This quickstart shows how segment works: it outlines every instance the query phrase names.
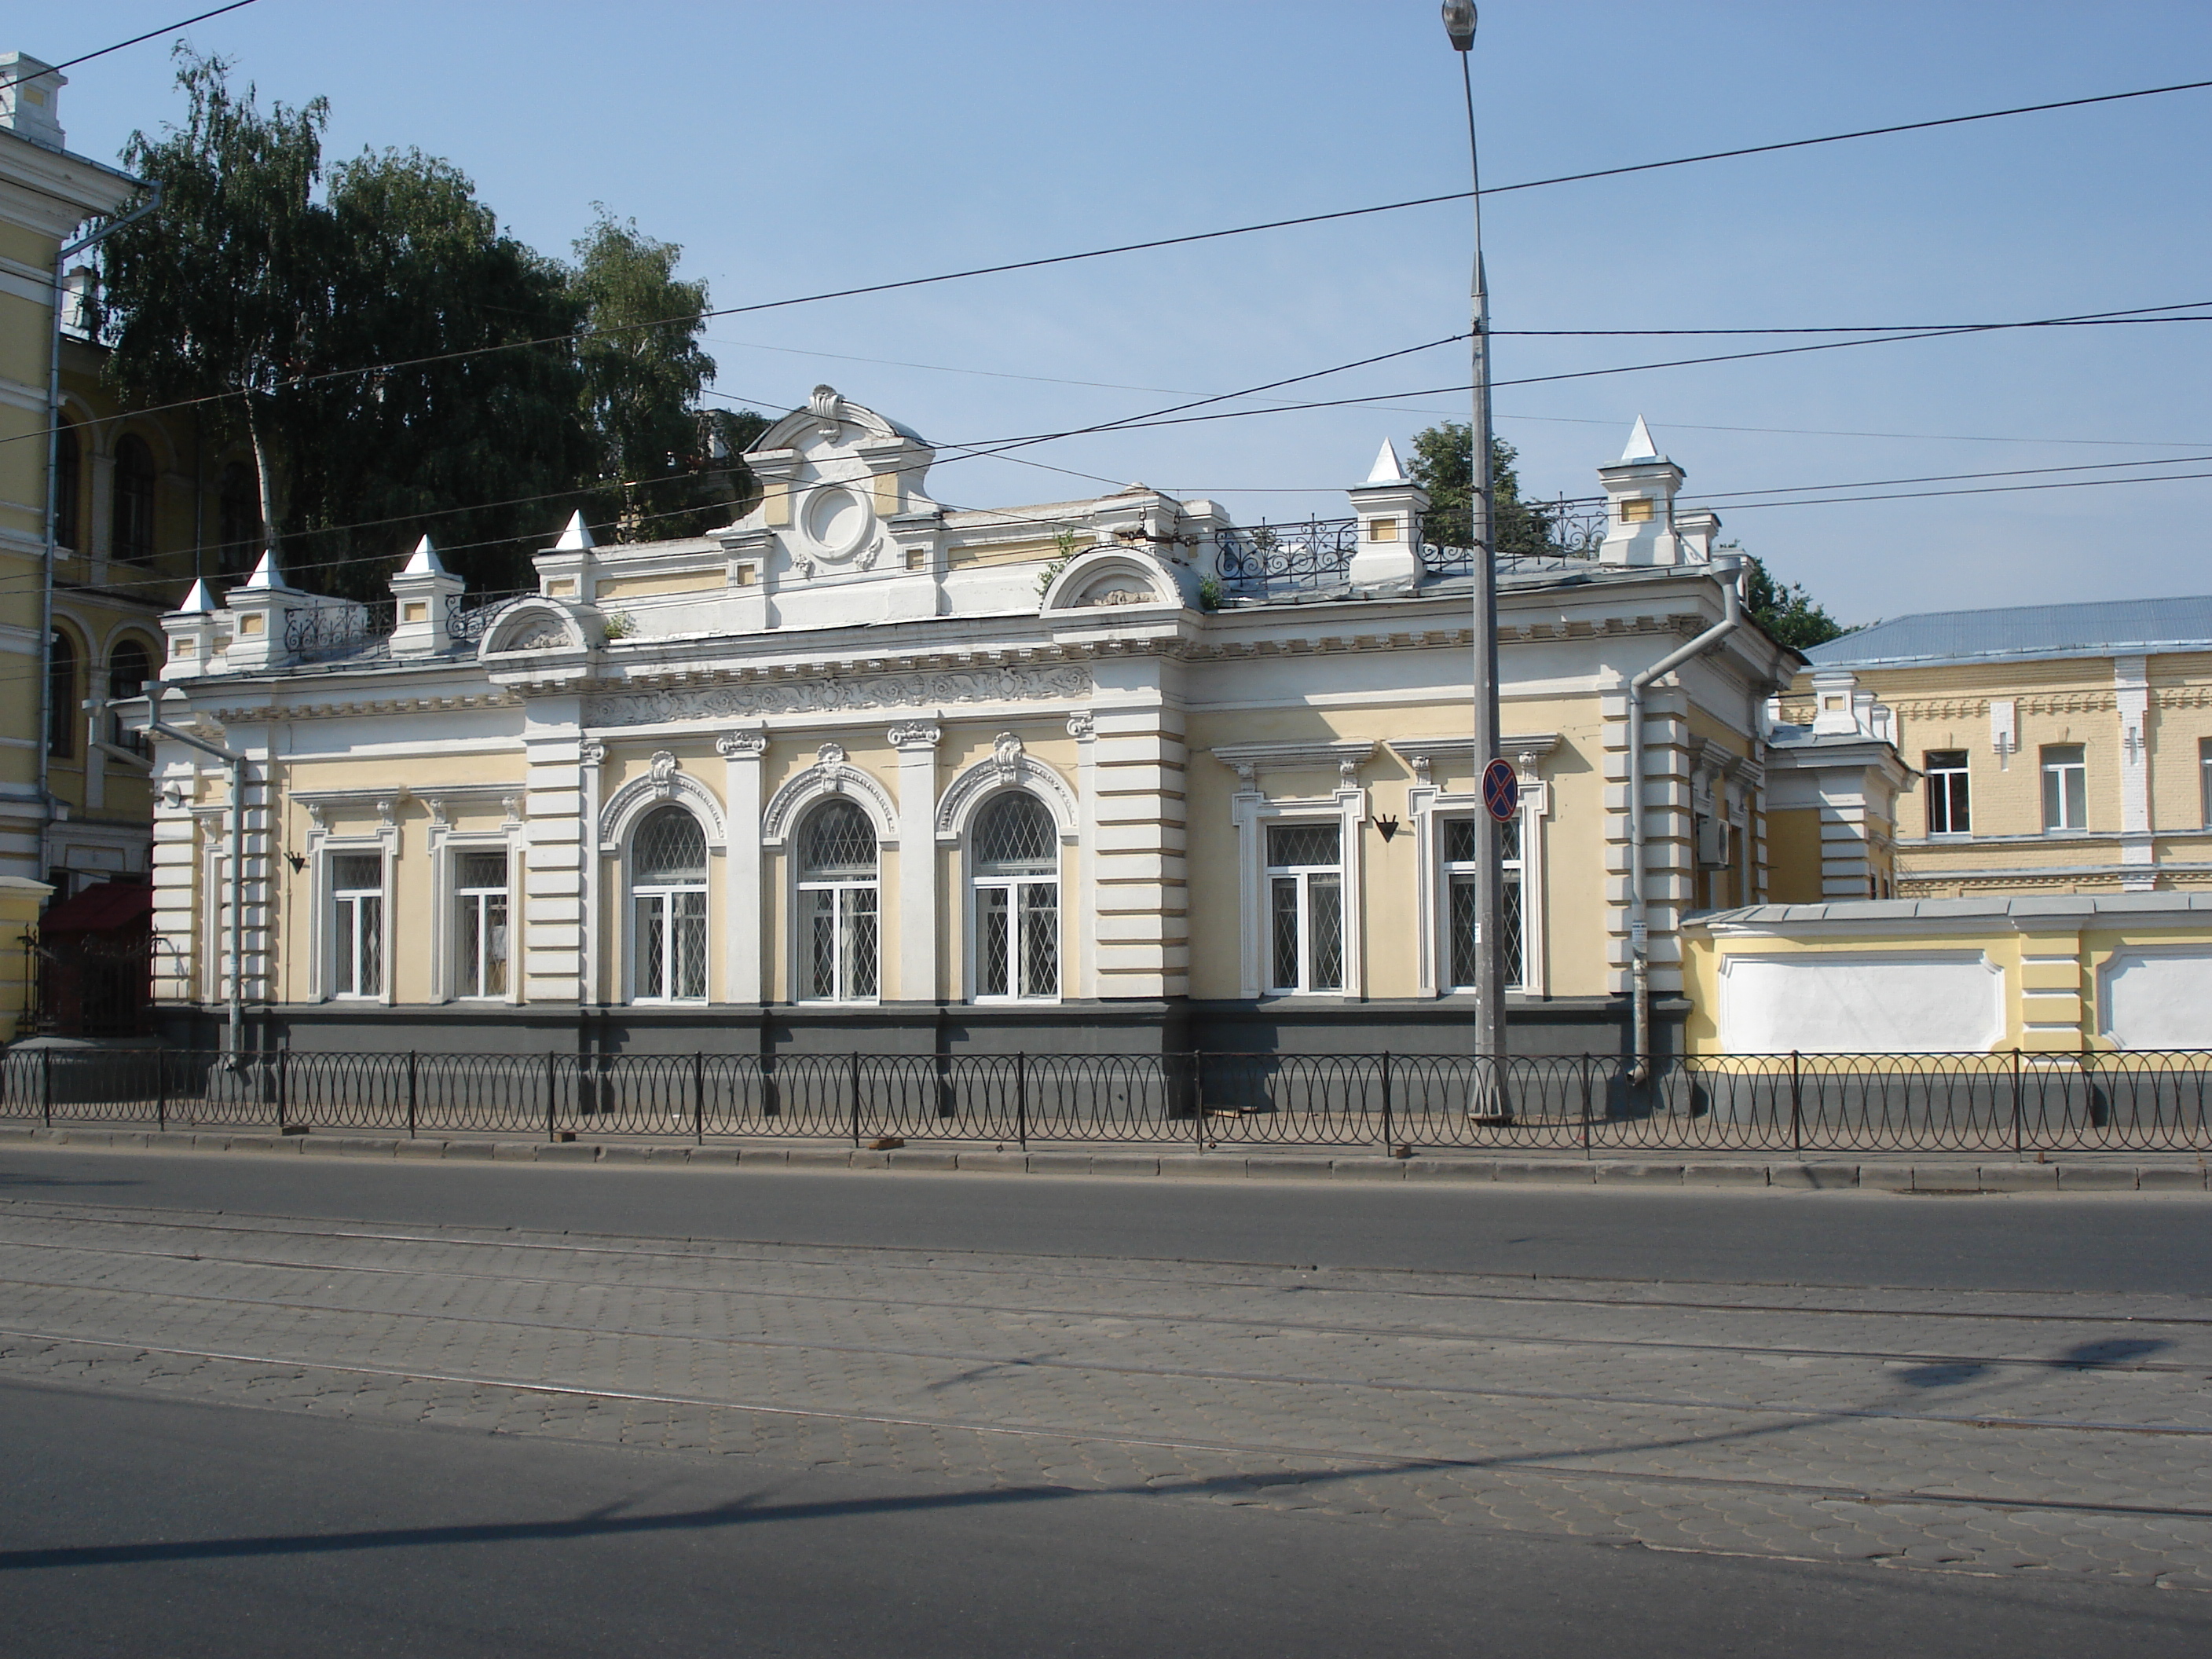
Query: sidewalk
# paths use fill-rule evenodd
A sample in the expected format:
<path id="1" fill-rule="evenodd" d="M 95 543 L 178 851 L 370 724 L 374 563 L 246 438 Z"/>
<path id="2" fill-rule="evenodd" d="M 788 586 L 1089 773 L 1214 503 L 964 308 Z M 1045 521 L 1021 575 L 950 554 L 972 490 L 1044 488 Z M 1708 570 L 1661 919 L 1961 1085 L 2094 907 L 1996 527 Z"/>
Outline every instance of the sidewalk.
<path id="1" fill-rule="evenodd" d="M 1595 1149 L 1589 1155 L 1505 1149 L 1388 1158 L 1371 1149 L 1267 1147 L 1200 1151 L 1179 1146 L 1009 1150 L 946 1143 L 873 1152 L 826 1140 L 722 1139 L 701 1146 L 668 1139 L 613 1136 L 555 1142 L 451 1134 L 412 1139 L 319 1131 L 283 1135 L 260 1131 L 134 1130 L 88 1126 L 0 1125 L 0 1144 L 106 1150 L 428 1160 L 761 1170 L 830 1170 L 1232 1181 L 1306 1181 L 1687 1187 L 1823 1190 L 1859 1188 L 1907 1194 L 2212 1192 L 2212 1155 L 2124 1152 L 2017 1157 L 1994 1153 L 1849 1152 L 1799 1156 L 1763 1151 Z"/>

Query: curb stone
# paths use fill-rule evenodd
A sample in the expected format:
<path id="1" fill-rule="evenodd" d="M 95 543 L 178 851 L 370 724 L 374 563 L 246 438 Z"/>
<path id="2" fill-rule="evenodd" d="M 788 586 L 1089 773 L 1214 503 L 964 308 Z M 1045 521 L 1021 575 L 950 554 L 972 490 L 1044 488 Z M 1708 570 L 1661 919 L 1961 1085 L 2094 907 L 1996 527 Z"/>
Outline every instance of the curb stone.
<path id="1" fill-rule="evenodd" d="M 878 1152 L 846 1147 L 478 1140 L 346 1135 L 100 1129 L 0 1123 L 0 1141 L 106 1150 L 217 1152 L 437 1161 L 508 1161 L 721 1169 L 768 1167 L 1288 1182 L 1496 1183 L 1838 1190 L 1855 1188 L 1904 1194 L 2204 1193 L 2212 1189 L 2212 1165 L 2041 1163 L 1857 1164 L 1840 1162 L 1650 1162 L 1615 1159 L 1386 1157 L 1371 1152 L 1329 1157 L 1264 1152 L 1015 1151 L 934 1146 Z"/>

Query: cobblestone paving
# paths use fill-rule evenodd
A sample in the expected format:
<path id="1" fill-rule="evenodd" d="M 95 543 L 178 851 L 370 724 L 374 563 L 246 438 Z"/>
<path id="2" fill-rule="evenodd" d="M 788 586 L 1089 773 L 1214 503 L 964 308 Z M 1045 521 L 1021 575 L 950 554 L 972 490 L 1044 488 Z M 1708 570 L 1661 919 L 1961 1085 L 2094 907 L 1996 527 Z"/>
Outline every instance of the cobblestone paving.
<path id="1" fill-rule="evenodd" d="M 234 1403 L 936 1476 L 963 1484 L 1135 1491 L 1376 1519 L 1631 1540 L 1652 1547 L 1997 1572 L 2080 1573 L 2212 1590 L 2212 1301 L 2182 1297 L 1595 1281 L 675 1241 L 418 1226 L 389 1228 L 24 1201 L 0 1203 L 0 1376 L 186 1395 Z"/>

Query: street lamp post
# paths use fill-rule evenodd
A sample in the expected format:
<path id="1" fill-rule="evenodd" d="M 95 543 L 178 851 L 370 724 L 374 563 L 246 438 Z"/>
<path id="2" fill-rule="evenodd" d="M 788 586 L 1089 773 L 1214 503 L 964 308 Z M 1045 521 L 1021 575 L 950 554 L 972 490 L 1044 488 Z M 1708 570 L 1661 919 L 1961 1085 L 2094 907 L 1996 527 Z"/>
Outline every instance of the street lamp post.
<path id="1" fill-rule="evenodd" d="M 1486 287 L 1481 246 L 1480 176 L 1469 62 L 1478 19 L 1473 0 L 1445 0 L 1441 14 L 1452 45 L 1461 58 L 1470 159 L 1474 239 L 1471 301 L 1473 409 L 1469 503 L 1473 645 L 1474 763 L 1478 780 L 1499 751 L 1499 704 L 1496 647 L 1497 610 L 1492 507 L 1492 422 Z M 1507 1053 L 1503 952 L 1504 947 L 1499 821 L 1485 807 L 1475 814 L 1474 838 L 1479 872 L 1475 887 L 1475 1053 L 1503 1061 Z"/>

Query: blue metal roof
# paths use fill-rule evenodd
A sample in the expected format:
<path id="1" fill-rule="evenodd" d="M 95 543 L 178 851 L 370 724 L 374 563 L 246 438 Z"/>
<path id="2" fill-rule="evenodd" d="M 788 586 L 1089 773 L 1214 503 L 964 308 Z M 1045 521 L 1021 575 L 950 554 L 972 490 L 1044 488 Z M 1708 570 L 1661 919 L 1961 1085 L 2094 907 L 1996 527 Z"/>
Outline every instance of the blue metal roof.
<path id="1" fill-rule="evenodd" d="M 1922 613 L 1882 622 L 1803 653 L 1815 667 L 1850 668 L 1990 659 L 2146 653 L 2212 647 L 2212 596 Z"/>

